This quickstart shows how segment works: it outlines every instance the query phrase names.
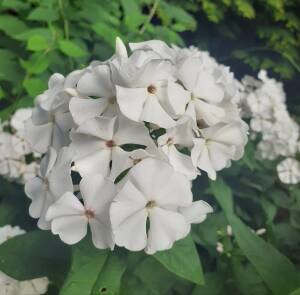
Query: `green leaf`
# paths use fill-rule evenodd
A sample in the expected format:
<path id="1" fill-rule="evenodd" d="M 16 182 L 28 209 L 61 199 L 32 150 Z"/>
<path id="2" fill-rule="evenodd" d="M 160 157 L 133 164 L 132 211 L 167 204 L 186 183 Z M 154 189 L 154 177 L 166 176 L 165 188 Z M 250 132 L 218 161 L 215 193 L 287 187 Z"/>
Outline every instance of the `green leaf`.
<path id="1" fill-rule="evenodd" d="M 211 183 L 212 192 L 224 211 L 229 222 L 232 227 L 234 235 L 239 246 L 251 263 L 270 289 L 276 295 L 288 294 L 300 284 L 297 281 L 296 271 L 294 265 L 290 262 L 288 258 L 283 255 L 275 248 L 270 244 L 266 242 L 254 233 L 237 217 L 233 213 L 232 207 L 233 203 L 231 190 L 222 180 L 218 179 L 217 181 Z"/>
<path id="2" fill-rule="evenodd" d="M 36 53 L 34 53 L 27 61 L 23 60 L 21 60 L 21 64 L 23 68 L 27 70 L 28 73 L 33 74 L 39 74 L 43 72 L 48 68 L 49 64 L 48 58 L 47 57 L 44 53 L 38 52 Z"/>
<path id="3" fill-rule="evenodd" d="M 41 231 L 33 231 L 10 239 L 0 245 L 0 269 L 8 275 L 18 280 L 26 280 L 33 279 L 38 277 L 47 276 L 51 279 L 59 281 L 61 280 L 60 275 L 66 271 L 69 261 L 69 248 L 49 231 Z"/>
<path id="4" fill-rule="evenodd" d="M 82 57 L 86 55 L 87 54 L 85 50 L 84 50 L 75 43 L 71 41 L 67 40 L 61 40 L 58 42 L 59 48 L 65 55 L 72 57 Z"/>
<path id="5" fill-rule="evenodd" d="M 246 0 L 235 0 L 235 3 L 238 10 L 243 16 L 250 19 L 255 17 L 255 11 L 250 1 Z"/>
<path id="6" fill-rule="evenodd" d="M 67 278 L 60 292 L 60 295 L 88 294 L 91 294 L 94 285 L 97 279 L 99 274 L 103 268 L 109 254 L 109 250 L 99 250 L 93 246 L 90 239 L 86 238 L 72 248 L 72 262 L 71 269 Z"/>
<path id="7" fill-rule="evenodd" d="M 190 235 L 186 237 L 186 238 L 175 243 L 175 245 L 169 250 L 158 252 L 154 254 L 154 257 L 170 271 L 180 277 L 190 281 L 199 285 L 204 285 L 204 280 L 203 273 L 201 263 L 194 243 Z"/>
<path id="8" fill-rule="evenodd" d="M 205 285 L 203 286 L 196 286 L 193 291 L 191 295 L 219 295 L 224 294 L 225 282 L 225 278 L 222 277 L 221 273 L 206 273 L 205 276 Z"/>
<path id="9" fill-rule="evenodd" d="M 8 50 L 0 49 L 0 80 L 9 81 L 15 83 L 19 83 L 20 79 L 21 79 L 23 70 L 22 69 L 18 63 L 14 54 Z"/>
<path id="10" fill-rule="evenodd" d="M 300 288 L 297 289 L 290 293 L 290 295 L 300 295 Z"/>
<path id="11" fill-rule="evenodd" d="M 6 34 L 12 37 L 17 34 L 19 34 L 27 30 L 27 27 L 25 23 L 20 20 L 16 17 L 9 15 L 2 14 L 1 16 L 0 14 L 0 30 L 4 31 Z"/>
<path id="12" fill-rule="evenodd" d="M 98 23 L 94 23 L 96 24 L 92 25 L 92 29 L 101 37 L 102 37 L 104 41 L 108 43 L 113 49 L 115 45 L 115 40 L 117 36 L 121 37 L 119 31 L 104 23 L 100 23 L 100 22 Z"/>
<path id="13" fill-rule="evenodd" d="M 41 93 L 47 88 L 47 84 L 45 82 L 38 78 L 30 78 L 23 81 L 23 85 L 27 92 L 31 97 L 34 97 Z"/>
<path id="14" fill-rule="evenodd" d="M 28 15 L 28 19 L 30 20 L 37 21 L 43 21 L 48 22 L 55 21 L 59 19 L 59 15 L 57 11 L 53 9 L 49 8 L 42 7 L 38 7 L 31 11 L 32 12 Z"/>
<path id="15" fill-rule="evenodd" d="M 49 46 L 47 39 L 40 35 L 32 35 L 28 40 L 27 45 L 27 49 L 33 51 L 41 51 L 47 49 Z"/>
<path id="16" fill-rule="evenodd" d="M 126 254 L 123 252 L 115 250 L 114 252 L 110 252 L 108 257 L 94 285 L 92 294 L 95 295 L 101 294 L 110 295 L 115 295 L 119 293 L 121 282 L 122 277 L 126 269 Z"/>
<path id="17" fill-rule="evenodd" d="M 212 193 L 217 199 L 224 211 L 226 215 L 233 214 L 233 202 L 232 193 L 230 187 L 225 184 L 223 180 L 220 178 L 216 180 L 218 181 L 210 182 L 210 188 L 212 192 Z"/>
<path id="18" fill-rule="evenodd" d="M 2 7 L 18 10 L 17 11 L 21 10 L 26 9 L 30 6 L 30 4 L 19 0 L 5 0 L 1 3 Z"/>
<path id="19" fill-rule="evenodd" d="M 140 7 L 137 1 L 133 0 L 121 0 L 122 6 L 124 10 L 125 16 L 125 23 L 128 28 L 129 31 L 132 31 L 136 29 L 145 21 L 146 17 L 141 12 L 141 11 Z"/>

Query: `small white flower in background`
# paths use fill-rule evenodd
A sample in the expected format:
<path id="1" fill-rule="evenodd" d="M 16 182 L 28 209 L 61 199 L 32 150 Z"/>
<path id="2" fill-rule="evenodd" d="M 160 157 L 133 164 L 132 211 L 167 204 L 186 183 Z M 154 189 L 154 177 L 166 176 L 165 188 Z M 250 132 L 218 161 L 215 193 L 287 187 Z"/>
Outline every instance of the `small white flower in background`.
<path id="1" fill-rule="evenodd" d="M 289 158 L 287 158 L 279 163 L 277 166 L 277 170 L 279 179 L 284 183 L 289 184 L 296 184 L 300 182 L 300 162 L 295 159 Z"/>
<path id="2" fill-rule="evenodd" d="M 25 123 L 30 117 L 31 117 L 33 108 L 20 108 L 14 113 L 10 121 L 10 125 L 17 133 L 23 137 L 24 137 Z"/>
<path id="3" fill-rule="evenodd" d="M 48 221 L 46 221 L 45 217 L 49 207 L 51 205 L 66 192 L 73 192 L 73 186 L 71 176 L 71 165 L 73 158 L 73 151 L 69 148 L 65 147 L 58 153 L 51 147 L 48 152 L 41 162 L 40 167 L 40 172 L 38 176 L 25 183 L 25 192 L 32 201 L 29 210 L 29 214 L 34 218 L 39 218 L 38 225 L 41 229 L 49 229 L 50 225 Z"/>
<path id="4" fill-rule="evenodd" d="M 148 254 L 152 254 L 160 250 L 165 250 L 171 248 L 174 242 L 185 237 L 190 232 L 190 222 L 201 222 L 205 219 L 206 215 L 212 211 L 211 207 L 204 202 L 193 205 L 192 199 L 191 184 L 184 175 L 174 171 L 172 167 L 168 164 L 159 160 L 151 159 L 145 159 L 131 169 L 129 175 L 125 184 L 114 200 L 111 206 L 110 214 L 115 241 L 118 246 L 123 246 L 132 251 L 138 251 L 144 249 Z M 149 229 L 147 233 L 146 223 L 149 217 Z"/>
<path id="5" fill-rule="evenodd" d="M 295 156 L 299 139 L 299 125 L 293 120 L 288 112 L 286 104 L 286 97 L 282 83 L 268 77 L 266 71 L 260 71 L 258 75 L 259 80 L 246 76 L 242 81 L 243 85 L 241 92 L 242 98 L 240 102 L 240 106 L 243 114 L 246 118 L 250 118 L 250 127 L 252 135 L 261 134 L 261 139 L 257 147 L 258 155 L 264 159 L 274 160 L 280 156 L 289 157 Z"/>
<path id="6" fill-rule="evenodd" d="M 0 295 L 41 295 L 46 293 L 48 289 L 49 282 L 48 278 L 44 277 L 26 281 L 18 281 L 10 277 L 4 273 L 0 271 Z M 0 245 L 9 239 L 19 235 L 27 233 L 18 226 L 4 225 L 6 226 L 0 227 Z"/>
<path id="7" fill-rule="evenodd" d="M 262 228 L 258 229 L 255 231 L 256 235 L 261 236 L 259 235 L 264 235 L 266 233 L 266 229 L 265 228 Z"/>
<path id="8" fill-rule="evenodd" d="M 114 185 L 110 180 L 106 179 L 100 174 L 86 175 L 80 182 L 80 189 L 84 204 L 82 204 L 76 196 L 72 192 L 67 192 L 60 197 L 49 209 L 46 217 L 51 223 L 51 229 L 54 234 L 58 234 L 63 241 L 68 244 L 74 244 L 80 241 L 87 233 L 87 225 L 89 224 L 92 234 L 92 239 L 95 246 L 96 247 L 101 249 L 108 248 L 114 249 L 114 243 L 112 235 L 111 225 L 109 215 L 109 209 L 112 201 L 116 194 L 116 189 Z"/>
<path id="9" fill-rule="evenodd" d="M 4 123 L 0 124 L 0 175 L 10 180 L 17 181 L 15 182 L 23 183 L 30 178 L 36 176 L 36 169 L 33 169 L 33 166 L 37 167 L 40 155 L 33 152 L 29 144 L 24 137 L 25 129 L 25 122 L 32 113 L 32 109 L 28 108 L 19 108 L 13 115 L 10 120 Z M 28 163 L 26 160 L 26 155 L 31 155 L 32 160 Z M 7 130 L 11 130 L 10 132 Z"/>
<path id="10" fill-rule="evenodd" d="M 226 230 L 228 236 L 232 236 L 233 234 L 232 227 L 229 225 L 227 225 Z"/>
<path id="11" fill-rule="evenodd" d="M 222 243 L 221 242 L 217 242 L 216 249 L 217 252 L 221 254 L 225 253 L 224 252 L 224 247 Z"/>
<path id="12" fill-rule="evenodd" d="M 6 226 L 0 227 L 0 245 L 9 239 L 18 235 L 21 235 L 25 233 L 25 231 L 23 230 L 18 226 L 4 225 Z"/>

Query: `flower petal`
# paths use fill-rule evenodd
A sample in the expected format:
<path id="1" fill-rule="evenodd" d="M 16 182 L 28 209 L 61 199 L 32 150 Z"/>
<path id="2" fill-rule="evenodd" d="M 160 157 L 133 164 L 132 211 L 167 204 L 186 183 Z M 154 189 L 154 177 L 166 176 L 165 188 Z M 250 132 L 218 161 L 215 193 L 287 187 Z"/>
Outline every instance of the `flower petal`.
<path id="1" fill-rule="evenodd" d="M 188 223 L 200 223 L 204 221 L 209 213 L 212 213 L 213 211 L 212 207 L 207 203 L 205 201 L 199 200 L 194 202 L 193 202 L 191 206 L 187 207 L 183 207 L 179 209 L 180 213 L 184 216 Z"/>
<path id="2" fill-rule="evenodd" d="M 186 222 L 184 216 L 178 213 L 162 209 L 158 207 L 155 207 L 150 210 L 149 211 L 150 227 L 148 233 L 148 241 L 146 249 L 146 253 L 153 254 L 157 251 L 165 250 L 171 248 L 174 242 L 185 237 L 189 233 L 190 229 L 190 225 Z"/>

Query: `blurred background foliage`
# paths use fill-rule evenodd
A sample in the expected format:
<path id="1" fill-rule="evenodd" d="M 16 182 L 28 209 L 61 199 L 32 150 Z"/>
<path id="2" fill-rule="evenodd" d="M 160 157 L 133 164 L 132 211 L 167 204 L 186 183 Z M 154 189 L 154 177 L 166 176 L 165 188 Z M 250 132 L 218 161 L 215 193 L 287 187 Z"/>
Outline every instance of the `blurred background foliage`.
<path id="1" fill-rule="evenodd" d="M 231 66 L 234 73 L 240 78 L 246 73 L 255 74 L 258 69 L 268 69 L 276 76 L 285 80 L 291 103 L 295 103 L 300 94 L 297 90 L 297 82 L 300 72 L 300 2 L 295 0 L 129 0 L 9 0 L 0 0 L 0 116 L 3 120 L 15 109 L 20 106 L 30 105 L 36 95 L 46 88 L 47 81 L 51 73 L 58 72 L 65 74 L 73 70 L 87 65 L 90 60 L 97 59 L 103 60 L 113 53 L 115 37 L 119 36 L 126 42 L 153 39 L 159 39 L 181 46 L 192 44 L 208 51 L 221 62 Z"/>
<path id="2" fill-rule="evenodd" d="M 300 73 L 300 0 L 134 0 L 0 0 L 0 118 L 5 121 L 16 108 L 32 105 L 35 96 L 46 88 L 49 76 L 55 72 L 66 74 L 73 70 L 86 66 L 91 60 L 108 58 L 114 51 L 115 36 L 119 36 L 126 42 L 134 42 L 151 39 L 159 39 L 181 46 L 194 45 L 210 52 L 219 62 L 229 65 L 239 79 L 246 74 L 256 75 L 258 70 L 263 68 L 270 71 L 270 76 L 284 81 L 290 110 L 296 118 L 300 118 L 300 95 L 298 88 Z M 49 232 L 36 231 L 13 240 L 0 248 L 0 268 L 18 279 L 25 279 L 39 275 L 48 275 L 53 284 L 47 294 L 58 294 L 58 289 L 64 286 L 60 294 L 67 295 L 77 295 L 68 287 L 70 282 L 77 288 L 90 288 L 94 294 L 119 294 L 117 290 L 121 286 L 121 294 L 140 295 L 182 294 L 205 295 L 233 294 L 252 295 L 298 295 L 300 291 L 291 292 L 299 286 L 300 244 L 300 187 L 283 185 L 276 178 L 275 163 L 257 160 L 255 156 L 255 144 L 250 141 L 243 159 L 220 174 L 227 186 L 221 180 L 211 185 L 204 176 L 193 184 L 195 198 L 205 199 L 214 206 L 216 213 L 209 216 L 203 224 L 194 227 L 192 233 L 204 270 L 206 286 L 196 286 L 187 273 L 182 275 L 182 265 L 173 261 L 171 266 L 160 257 L 148 257 L 143 254 L 126 254 L 118 249 L 115 256 L 109 256 L 108 251 L 91 251 L 88 245 L 82 244 L 72 249 L 63 245 Z M 22 188 L 0 179 L 0 226 L 10 223 L 19 225 L 29 231 L 36 229 L 35 221 L 28 217 L 28 200 L 22 192 Z M 173 251 L 185 259 L 186 265 L 192 265 L 198 258 L 192 255 L 187 241 L 183 241 Z M 253 234 L 245 224 L 254 229 L 267 228 L 262 240 Z M 228 235 L 227 224 L 232 225 L 235 237 Z M 215 246 L 222 241 L 223 253 L 218 253 Z M 98 278 L 94 286 L 91 282 L 91 272 Z M 105 269 L 94 263 L 98 258 L 103 262 Z M 82 262 L 90 267 L 88 272 L 80 268 Z M 52 245 L 54 250 L 45 255 L 44 250 Z M 40 260 L 34 260 L 38 252 Z M 67 275 L 71 264 L 71 273 Z M 112 259 L 120 259 L 113 263 Z M 197 279 L 201 279 L 202 271 Z"/>

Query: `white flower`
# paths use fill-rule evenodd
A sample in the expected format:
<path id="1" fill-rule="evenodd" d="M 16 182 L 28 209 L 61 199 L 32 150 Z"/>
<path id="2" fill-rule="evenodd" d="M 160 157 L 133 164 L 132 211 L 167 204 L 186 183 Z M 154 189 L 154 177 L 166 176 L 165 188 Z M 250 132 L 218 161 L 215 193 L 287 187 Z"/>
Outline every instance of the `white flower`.
<path id="1" fill-rule="evenodd" d="M 46 155 L 42 160 L 40 167 L 40 175 L 26 182 L 25 187 L 25 192 L 32 201 L 29 210 L 29 214 L 34 218 L 39 218 L 38 225 L 41 229 L 49 229 L 50 224 L 45 219 L 46 214 L 49 207 L 53 203 L 66 192 L 73 192 L 73 186 L 71 176 L 71 165 L 73 154 L 71 150 L 65 147 L 58 153 L 51 147 Z"/>
<path id="2" fill-rule="evenodd" d="M 4 132 L 0 132 L 0 175 L 2 175 L 10 179 L 18 179 L 21 175 L 20 167 L 22 163 L 22 161 L 24 162 L 25 160 L 21 155 L 16 153 L 14 149 L 13 142 L 12 137 L 13 139 L 13 135 L 9 133 Z"/>
<path id="3" fill-rule="evenodd" d="M 191 180 L 196 178 L 198 174 L 197 169 L 194 167 L 190 156 L 184 154 L 177 149 L 177 147 L 181 147 L 191 148 L 193 145 L 193 134 L 192 127 L 189 121 L 177 125 L 176 126 L 166 130 L 166 133 L 158 138 L 157 142 L 159 147 L 166 155 L 170 163 L 176 171 L 185 175 Z"/>
<path id="4" fill-rule="evenodd" d="M 145 159 L 131 169 L 127 181 L 112 203 L 110 211 L 110 214 L 116 245 L 123 246 L 132 251 L 138 251 L 144 249 L 148 254 L 152 254 L 157 251 L 171 248 L 174 242 L 185 237 L 190 232 L 190 224 L 188 218 L 181 213 L 182 207 L 190 207 L 192 203 L 191 183 L 184 176 L 174 171 L 172 167 L 163 161 L 152 159 Z M 147 233 L 146 222 L 149 217 L 149 229 Z"/>
<path id="5" fill-rule="evenodd" d="M 117 176 L 122 172 L 122 165 L 118 164 L 118 158 L 129 157 L 130 153 L 122 149 L 121 146 L 127 144 L 134 144 L 146 146 L 153 145 L 152 140 L 146 127 L 141 123 L 134 122 L 122 117 L 116 118 L 98 117 L 87 120 L 82 124 L 71 134 L 72 146 L 76 152 L 75 161 L 76 168 L 80 173 L 82 175 L 93 173 L 100 173 L 105 176 L 108 176 L 110 172 L 110 163 L 112 160 L 114 175 Z"/>
<path id="6" fill-rule="evenodd" d="M 258 154 L 261 158 L 266 159 L 273 160 L 280 156 L 290 157 L 295 155 L 297 151 L 297 143 L 299 139 L 299 126 L 291 117 L 288 112 L 286 104 L 286 98 L 282 83 L 268 77 L 266 71 L 260 71 L 258 75 L 260 81 L 248 76 L 242 80 L 243 84 L 241 106 L 243 109 L 243 114 L 250 118 L 250 125 L 253 138 L 257 133 L 261 133 L 261 140 L 257 146 Z"/>
<path id="7" fill-rule="evenodd" d="M 195 166 L 202 170 L 206 171 L 209 177 L 214 180 L 216 179 L 216 171 L 220 171 L 224 168 L 229 166 L 232 160 L 237 160 L 242 156 L 245 144 L 247 143 L 246 131 L 243 124 L 239 122 L 234 122 L 230 124 L 220 124 L 201 130 L 202 138 L 194 138 L 194 147 L 192 148 L 191 155 L 192 160 Z"/>
<path id="8" fill-rule="evenodd" d="M 25 137 L 31 145 L 31 146 L 36 152 L 45 153 L 50 146 L 54 147 L 57 150 L 64 146 L 67 146 L 70 142 L 68 134 L 73 125 L 72 117 L 69 111 L 69 103 L 70 97 L 74 94 L 68 87 L 70 83 L 69 79 L 59 74 L 53 74 L 49 81 L 49 89 L 47 90 L 41 95 L 36 98 L 36 105 L 30 119 L 26 121 Z M 70 78 L 73 84 L 74 80 Z M 72 77 L 72 73 L 68 76 Z"/>
<path id="9" fill-rule="evenodd" d="M 87 225 L 89 224 L 91 229 L 93 242 L 96 247 L 101 249 L 108 248 L 114 249 L 114 244 L 113 240 L 109 215 L 109 211 L 110 205 L 117 192 L 113 183 L 99 174 L 86 175 L 80 182 L 80 191 L 84 204 L 82 204 L 76 196 L 70 192 L 67 192 L 52 205 L 50 207 L 47 213 L 47 220 L 51 221 L 51 229 L 54 234 L 58 234 L 63 241 L 68 244 L 74 244 L 80 241 L 87 233 Z"/>
<path id="10" fill-rule="evenodd" d="M 19 282 L 16 280 L 8 276 L 4 273 L 0 271 L 0 295 L 20 295 L 18 294 L 19 290 Z"/>
<path id="11" fill-rule="evenodd" d="M 127 58 L 116 59 L 111 62 L 110 67 L 111 65 L 113 83 L 116 85 L 116 96 L 121 112 L 130 119 L 138 122 L 143 121 L 152 123 L 164 128 L 168 128 L 176 125 L 171 115 L 177 115 L 178 112 L 184 111 L 185 100 L 187 100 L 188 93 L 178 84 L 174 82 L 173 72 L 174 68 L 171 62 L 161 58 L 154 51 L 142 50 L 138 50 L 133 52 L 131 56 Z"/>
<path id="12" fill-rule="evenodd" d="M 218 85 L 217 81 L 213 75 L 205 70 L 202 63 L 201 59 L 197 58 L 188 58 L 181 62 L 179 66 L 177 74 L 179 79 L 187 90 L 191 91 L 191 99 L 188 105 L 187 109 L 189 114 L 195 114 L 197 120 L 203 120 L 208 126 L 213 125 L 221 121 L 225 115 L 224 110 L 217 104 L 221 103 L 224 97 L 224 91 L 220 85 Z"/>
<path id="13" fill-rule="evenodd" d="M 217 252 L 221 254 L 224 253 L 224 247 L 222 243 L 221 242 L 217 242 L 216 249 Z"/>
<path id="14" fill-rule="evenodd" d="M 279 163 L 277 166 L 277 170 L 279 179 L 284 183 L 289 184 L 296 184 L 300 182 L 300 162 L 295 159 L 289 158 L 287 158 Z"/>
<path id="15" fill-rule="evenodd" d="M 112 82 L 110 66 L 106 63 L 97 65 L 93 65 L 84 71 L 77 84 L 76 88 L 81 97 L 73 97 L 70 101 L 70 111 L 75 123 L 78 125 L 89 119 L 102 115 L 111 117 L 117 115 L 118 111 L 118 107 L 116 101 L 116 92 L 115 87 Z"/>
<path id="16" fill-rule="evenodd" d="M 15 237 L 15 236 L 24 234 L 26 232 L 23 230 L 18 226 L 4 225 L 6 226 L 0 227 L 0 244 L 4 243 L 6 241 L 11 238 Z"/>
<path id="17" fill-rule="evenodd" d="M 10 121 L 10 124 L 13 129 L 21 136 L 25 136 L 24 135 L 25 122 L 31 117 L 32 113 L 32 108 L 20 108 L 14 113 Z"/>

